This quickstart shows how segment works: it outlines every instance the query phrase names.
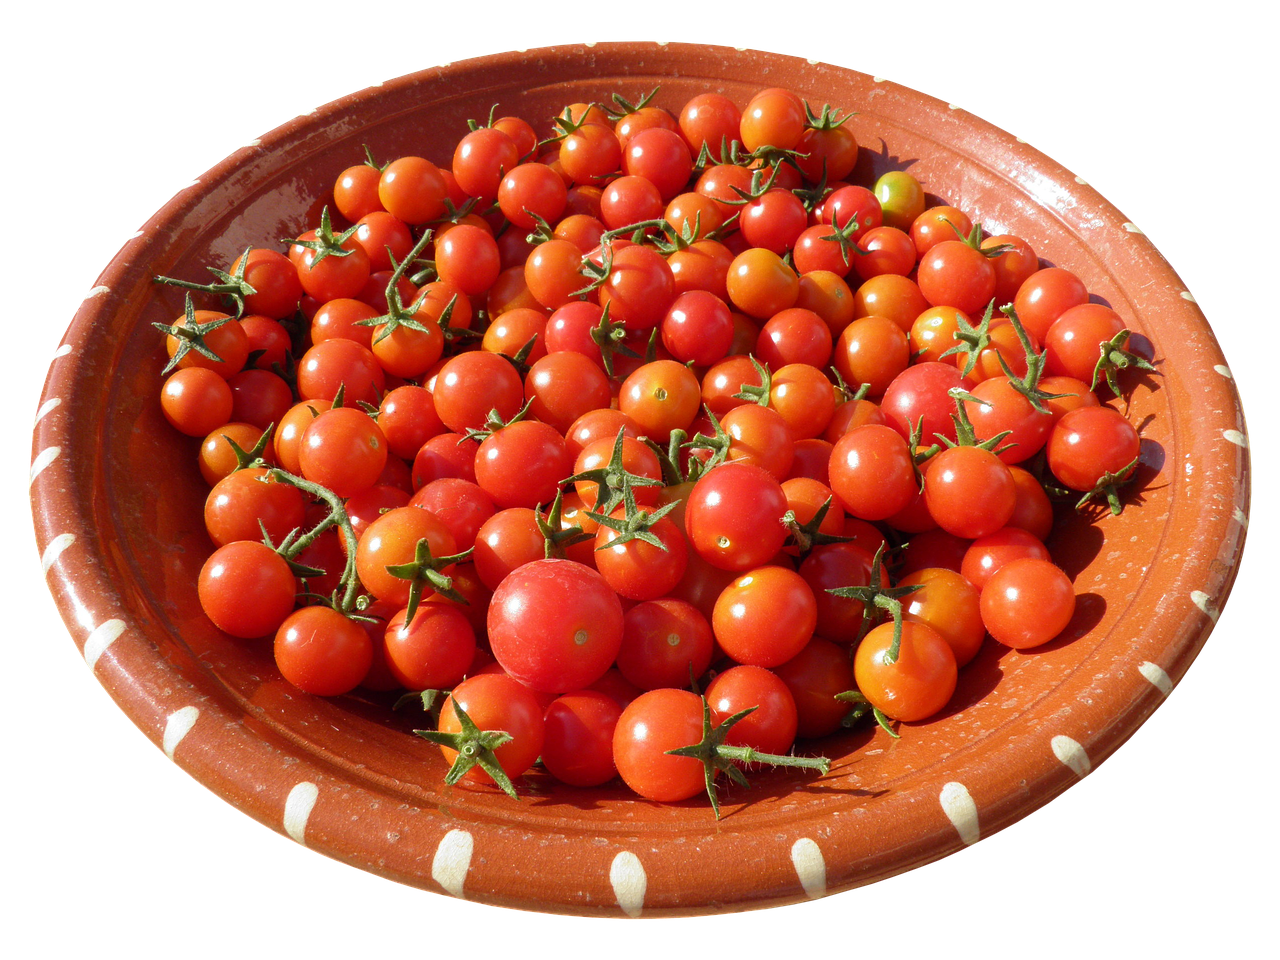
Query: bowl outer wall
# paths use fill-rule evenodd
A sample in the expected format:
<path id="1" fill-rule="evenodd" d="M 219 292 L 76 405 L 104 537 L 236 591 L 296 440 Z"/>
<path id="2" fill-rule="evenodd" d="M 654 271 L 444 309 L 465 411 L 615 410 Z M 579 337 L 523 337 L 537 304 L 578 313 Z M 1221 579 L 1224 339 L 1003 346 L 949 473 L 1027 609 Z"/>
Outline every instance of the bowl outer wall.
<path id="1" fill-rule="evenodd" d="M 1248 506 L 1247 436 L 1237 395 L 1209 326 L 1167 262 L 1117 211 L 1061 167 L 1006 134 L 935 99 L 847 70 L 764 53 L 679 45 L 604 44 L 506 54 L 429 70 L 351 95 L 285 124 L 228 158 L 167 204 L 116 256 L 75 318 L 50 369 L 33 444 L 32 508 L 51 587 L 71 634 L 105 687 L 144 733 L 201 782 L 255 818 L 330 856 L 402 881 L 504 905 L 580 913 L 684 913 L 786 902 L 874 880 L 945 855 L 1028 814 L 1111 754 L 1159 704 L 1205 641 L 1235 577 Z M 907 729 L 901 742 L 866 731 L 839 740 L 832 772 L 817 782 L 764 774 L 750 792 L 726 791 L 723 820 L 713 821 L 703 801 L 659 807 L 609 791 L 566 791 L 534 776 L 519 806 L 492 790 L 443 787 L 439 754 L 373 702 L 305 698 L 275 677 L 264 645 L 228 641 L 205 623 L 194 601 L 194 577 L 209 549 L 197 508 L 203 491 L 189 448 L 174 442 L 154 403 L 162 357 L 150 322 L 170 322 L 181 310 L 181 296 L 150 283 L 155 273 L 200 278 L 207 263 L 228 263 L 247 246 L 294 235 L 317 218 L 319 198 L 367 142 L 379 158 L 418 152 L 444 164 L 468 117 L 484 117 L 493 102 L 536 119 L 566 102 L 637 93 L 659 83 L 670 108 L 703 89 L 725 92 L 741 105 L 761 85 L 789 86 L 811 101 L 850 108 L 862 150 L 857 181 L 904 164 L 937 196 L 978 212 L 989 233 L 1020 232 L 1046 260 L 1069 266 L 1153 344 L 1162 372 L 1136 383 L 1129 415 L 1145 425 L 1141 505 L 1095 526 L 1064 555 L 1084 601 L 1068 641 L 1026 654 L 983 651 L 946 718 Z"/>

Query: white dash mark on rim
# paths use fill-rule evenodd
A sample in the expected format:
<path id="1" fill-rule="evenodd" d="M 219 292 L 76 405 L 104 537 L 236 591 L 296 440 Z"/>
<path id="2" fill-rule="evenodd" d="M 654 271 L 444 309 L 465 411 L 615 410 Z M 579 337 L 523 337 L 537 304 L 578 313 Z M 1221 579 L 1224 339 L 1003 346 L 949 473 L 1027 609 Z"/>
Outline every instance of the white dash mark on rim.
<path id="1" fill-rule="evenodd" d="M 91 289 L 85 296 L 85 300 L 95 299 L 106 295 L 110 293 L 110 288 L 104 285 L 100 285 Z"/>
<path id="2" fill-rule="evenodd" d="M 1072 738 L 1062 735 L 1056 735 L 1051 740 L 1051 748 L 1056 758 L 1080 777 L 1085 777 L 1091 770 L 1091 763 L 1087 754 L 1082 745 Z"/>
<path id="3" fill-rule="evenodd" d="M 1192 601 L 1204 616 L 1209 617 L 1217 617 L 1217 612 L 1213 607 L 1213 598 L 1202 590 L 1192 590 Z"/>
<path id="4" fill-rule="evenodd" d="M 304 781 L 295 785 L 290 791 L 286 799 L 283 817 L 283 825 L 287 834 L 299 844 L 305 844 L 305 833 L 308 821 L 318 797 L 318 787 L 314 782 Z"/>
<path id="5" fill-rule="evenodd" d="M 1233 379 L 1233 376 L 1229 367 L 1223 364 L 1213 366 L 1214 371 L 1226 378 Z"/>
<path id="6" fill-rule="evenodd" d="M 962 783 L 952 781 L 944 785 L 939 796 L 939 800 L 944 812 L 958 833 L 962 842 L 968 845 L 975 843 L 980 836 L 977 807 L 968 790 Z"/>
<path id="7" fill-rule="evenodd" d="M 1197 301 L 1193 294 L 1189 291 L 1184 290 L 1180 292 L 1179 296 L 1183 299 L 1189 302 L 1193 303 L 1197 303 Z"/>
<path id="8" fill-rule="evenodd" d="M 879 76 L 875 76 L 872 78 L 874 83 L 881 83 L 885 82 L 885 78 Z"/>
<path id="9" fill-rule="evenodd" d="M 1080 185 L 1088 185 L 1088 182 L 1084 178 L 1077 175 L 1074 179 Z"/>
<path id="10" fill-rule="evenodd" d="M 58 359 L 71 353 L 72 349 L 71 345 L 63 342 L 57 349 L 54 355 L 54 359 Z"/>
<path id="11" fill-rule="evenodd" d="M 1224 430 L 1222 435 L 1227 441 L 1242 448 L 1248 448 L 1249 444 L 1247 436 L 1242 432 L 1234 429 Z"/>
<path id="12" fill-rule="evenodd" d="M 952 111 L 957 111 L 963 109 L 959 105 L 952 103 L 948 103 L 948 109 Z"/>
<path id="13" fill-rule="evenodd" d="M 1127 232 L 1139 235 L 1143 235 L 1143 231 L 1136 225 L 1130 222 L 1124 222 L 1123 227 Z"/>
<path id="14" fill-rule="evenodd" d="M 1242 508 L 1238 507 L 1233 511 L 1233 517 L 1242 527 L 1247 529 L 1249 522 L 1248 516 L 1247 515 Z"/>
<path id="15" fill-rule="evenodd" d="M 41 406 L 37 412 L 34 423 L 38 424 L 41 420 L 55 409 L 61 404 L 61 398 L 53 397 L 46 401 Z"/>
<path id="16" fill-rule="evenodd" d="M 799 838 L 792 846 L 790 853 L 792 862 L 803 889 L 809 898 L 819 898 L 826 894 L 826 872 L 825 861 L 821 850 L 815 841 L 809 838 Z"/>
<path id="17" fill-rule="evenodd" d="M 1158 689 L 1163 695 L 1167 696 L 1173 688 L 1173 682 L 1167 673 L 1157 665 L 1149 661 L 1145 661 L 1139 665 L 1138 669 L 1142 676 Z"/>
<path id="18" fill-rule="evenodd" d="M 58 458 L 61 452 L 61 448 L 57 446 L 51 446 L 41 451 L 36 457 L 32 463 L 30 470 L 29 483 L 33 483 L 39 474 Z"/>
<path id="19" fill-rule="evenodd" d="M 174 760 L 174 754 L 177 747 L 193 727 L 200 714 L 199 709 L 193 705 L 182 708 L 170 715 L 167 719 L 162 742 L 163 750 L 170 760 Z"/>
<path id="20" fill-rule="evenodd" d="M 261 139 L 253 139 L 244 145 L 244 148 L 255 148 L 261 145 Z"/>
<path id="21" fill-rule="evenodd" d="M 47 545 L 41 556 L 42 571 L 46 574 L 62 553 L 75 542 L 76 538 L 74 534 L 64 533 L 53 538 Z"/>
<path id="22" fill-rule="evenodd" d="M 469 870 L 474 848 L 474 840 L 471 833 L 459 829 L 452 829 L 441 838 L 432 862 L 432 877 L 446 892 L 460 899 L 464 897 L 464 885 Z"/>
<path id="23" fill-rule="evenodd" d="M 125 628 L 124 621 L 119 619 L 111 619 L 97 626 L 86 639 L 83 652 L 85 660 L 90 669 L 94 669 L 98 660 L 104 651 L 121 636 Z"/>
<path id="24" fill-rule="evenodd" d="M 641 863 L 636 855 L 628 851 L 623 851 L 616 855 L 610 866 L 610 881 L 620 908 L 630 917 L 639 917 L 642 911 L 647 885 L 647 876 Z"/>

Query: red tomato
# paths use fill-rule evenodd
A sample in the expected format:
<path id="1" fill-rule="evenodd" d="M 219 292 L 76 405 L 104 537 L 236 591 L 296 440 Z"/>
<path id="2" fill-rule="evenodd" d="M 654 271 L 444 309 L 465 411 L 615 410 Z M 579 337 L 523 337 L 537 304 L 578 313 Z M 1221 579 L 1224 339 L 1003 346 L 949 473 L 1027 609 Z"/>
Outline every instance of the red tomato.
<path id="1" fill-rule="evenodd" d="M 586 690 L 562 694 L 546 708 L 544 741 L 540 757 L 547 772 L 560 781 L 575 786 L 587 787 L 603 784 L 616 777 L 616 770 L 613 760 L 613 737 L 622 708 L 612 697 L 600 692 Z"/>
<path id="2" fill-rule="evenodd" d="M 1008 467 L 991 451 L 975 446 L 957 446 L 941 451 L 928 461 L 924 474 L 924 494 L 929 513 L 941 528 L 957 536 L 972 539 L 986 535 L 1005 526 L 1016 504 L 1016 487 Z"/>
<path id="3" fill-rule="evenodd" d="M 674 802 L 695 796 L 705 789 L 704 765 L 695 758 L 669 755 L 668 751 L 699 743 L 703 735 L 703 700 L 698 696 L 684 689 L 663 688 L 642 693 L 623 710 L 615 729 L 613 744 L 614 759 L 619 774 L 627 786 L 642 797 L 661 802 Z"/>
<path id="4" fill-rule="evenodd" d="M 943 709 L 954 692 L 957 680 L 956 659 L 951 647 L 934 629 L 923 623 L 905 620 L 901 626 L 901 642 L 896 658 L 891 659 L 894 623 L 884 623 L 870 630 L 858 646 L 854 661 L 855 686 L 871 704 L 892 720 L 911 722 L 927 719 Z"/>
<path id="5" fill-rule="evenodd" d="M 384 648 L 387 665 L 398 682 L 409 691 L 448 690 L 460 683 L 474 660 L 477 646 L 475 633 L 465 613 L 451 603 L 427 602 L 417 605 L 412 619 L 406 624 L 406 610 L 399 610 L 387 624 L 384 633 Z"/>
<path id="6" fill-rule="evenodd" d="M 707 670 L 712 659 L 714 643 L 710 623 L 698 609 L 684 601 L 671 597 L 639 602 L 625 613 L 623 642 L 617 657 L 617 668 L 628 682 L 642 690 L 684 686 Z"/>
<path id="7" fill-rule="evenodd" d="M 203 437 L 231 420 L 233 396 L 226 379 L 210 369 L 192 366 L 175 370 L 166 380 L 161 391 L 161 408 L 168 422 L 187 436 Z"/>
<path id="8" fill-rule="evenodd" d="M 595 561 L 597 569 L 613 590 L 626 599 L 638 601 L 655 600 L 668 594 L 682 578 L 686 568 L 688 548 L 683 532 L 670 518 L 665 516 L 658 519 L 648 531 L 661 545 L 656 545 L 640 538 L 623 541 L 620 533 L 602 521 L 595 536 Z M 620 507 L 611 513 L 611 519 L 623 523 L 627 509 Z"/>
<path id="9" fill-rule="evenodd" d="M 919 489 L 912 457 L 908 444 L 898 432 L 889 426 L 869 424 L 851 430 L 840 437 L 833 446 L 829 470 L 830 486 L 851 515 L 870 521 L 884 520 L 896 514 L 908 505 Z"/>
<path id="10" fill-rule="evenodd" d="M 480 444 L 475 461 L 476 482 L 498 508 L 521 506 L 534 507 L 554 499 L 561 481 L 571 474 L 572 464 L 563 437 L 555 427 L 536 420 L 521 420 L 496 430 Z"/>
<path id="11" fill-rule="evenodd" d="M 303 477 L 331 490 L 339 497 L 347 497 L 375 483 L 382 474 L 388 455 L 386 440 L 374 419 L 356 407 L 344 407 L 328 409 L 312 420 L 303 433 L 299 450 L 299 467 Z"/>
<path id="12" fill-rule="evenodd" d="M 800 575 L 786 567 L 765 565 L 742 574 L 723 591 L 716 602 L 712 618 L 712 628 L 720 648 L 737 663 L 768 667 L 778 666 L 799 653 L 812 637 L 817 619 L 816 601 L 808 584 Z"/>
<path id="13" fill-rule="evenodd" d="M 1065 414 L 1054 426 L 1047 445 L 1048 465 L 1054 476 L 1072 490 L 1091 491 L 1108 473 L 1125 478 L 1131 473 L 1140 450 L 1140 439 L 1135 427 L 1121 414 L 1112 408 L 1103 406 L 1092 407 L 1086 406 Z"/>
<path id="14" fill-rule="evenodd" d="M 685 524 L 690 544 L 701 557 L 714 566 L 727 570 L 744 571 L 769 561 L 781 550 L 786 538 L 786 529 L 781 520 L 787 509 L 786 497 L 778 480 L 762 468 L 746 463 L 726 462 L 714 468 L 699 479 L 688 496 L 685 512 Z"/>
<path id="15" fill-rule="evenodd" d="M 369 671 L 373 661 L 373 640 L 360 624 L 330 607 L 321 605 L 300 608 L 281 623 L 275 635 L 274 650 L 276 665 L 284 679 L 302 691 L 319 696 L 335 696 L 348 692 L 358 686 Z"/>
<path id="16" fill-rule="evenodd" d="M 788 686 L 770 670 L 758 666 L 738 665 L 719 673 L 706 688 L 705 696 L 711 711 L 711 721 L 714 727 L 741 711 L 751 709 L 751 713 L 734 724 L 726 735 L 725 743 L 732 746 L 748 746 L 765 753 L 786 754 L 795 740 L 798 723 L 796 702 Z"/>
<path id="17" fill-rule="evenodd" d="M 238 470 L 221 479 L 211 490 L 205 502 L 204 511 L 205 525 L 212 541 L 219 546 L 239 540 L 261 541 L 264 531 L 277 546 L 293 529 L 303 526 L 307 504 L 301 491 L 290 484 L 269 480 L 265 468 L 247 468 Z"/>
<path id="18" fill-rule="evenodd" d="M 295 579 L 285 560 L 261 542 L 246 540 L 229 543 L 215 550 L 202 567 L 197 588 L 201 606 L 211 621 L 220 629 L 233 636 L 246 639 L 264 636 L 273 633 L 295 606 Z"/>
<path id="19" fill-rule="evenodd" d="M 535 690 L 557 694 L 586 687 L 596 680 L 614 663 L 622 642 L 623 612 L 618 597 L 598 572 L 569 560 L 545 559 L 528 563 L 511 572 L 495 589 L 488 614 L 488 631 L 492 653 L 506 672 Z"/>
<path id="20" fill-rule="evenodd" d="M 964 576 L 951 569 L 934 567 L 917 570 L 899 581 L 899 585 L 920 587 L 902 599 L 904 620 L 923 623 L 933 628 L 951 647 L 958 667 L 963 667 L 975 657 L 981 646 L 986 634 L 980 611 L 980 590 Z"/>
<path id="21" fill-rule="evenodd" d="M 414 506 L 403 506 L 383 513 L 369 525 L 359 539 L 356 556 L 357 573 L 368 593 L 381 600 L 403 606 L 408 604 L 412 582 L 387 568 L 413 563 L 419 542 L 426 540 L 432 558 L 448 557 L 457 553 L 456 545 L 447 527 L 429 511 Z"/>
<path id="22" fill-rule="evenodd" d="M 532 692 L 515 680 L 500 673 L 482 673 L 468 678 L 454 688 L 442 707 L 437 728 L 441 733 L 456 734 L 463 730 L 457 714 L 459 706 L 479 731 L 503 731 L 512 738 L 493 750 L 494 759 L 508 777 L 517 777 L 532 766 L 541 752 L 545 737 L 544 708 Z M 461 779 L 478 783 L 493 783 L 492 777 L 476 764 Z M 443 744 L 441 750 L 447 762 L 451 764 L 458 758 L 458 751 Z"/>
<path id="23" fill-rule="evenodd" d="M 1042 645 L 1058 636 L 1068 625 L 1074 613 L 1076 600 L 1073 586 L 1067 574 L 1050 561 L 1032 557 L 1026 557 L 1008 562 L 993 574 L 981 591 L 981 615 L 987 630 L 996 641 L 1016 649 L 1025 649 Z"/>

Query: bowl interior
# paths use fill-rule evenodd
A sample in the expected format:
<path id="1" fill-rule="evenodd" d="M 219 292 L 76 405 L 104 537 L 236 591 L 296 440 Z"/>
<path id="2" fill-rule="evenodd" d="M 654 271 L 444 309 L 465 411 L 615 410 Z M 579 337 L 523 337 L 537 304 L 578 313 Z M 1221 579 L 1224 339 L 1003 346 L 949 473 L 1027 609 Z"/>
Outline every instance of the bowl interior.
<path id="1" fill-rule="evenodd" d="M 791 901 L 870 881 L 936 858 L 1005 826 L 1055 796 L 1111 753 L 1150 714 L 1200 649 L 1231 586 L 1249 492 L 1239 402 L 1206 321 L 1158 252 L 1091 188 L 1014 138 L 944 103 L 852 71 L 763 53 L 681 45 L 619 44 L 531 51 L 454 64 L 373 87 L 289 122 L 224 161 L 162 209 L 113 261 L 73 323 L 51 368 L 45 396 L 62 402 L 37 428 L 34 453 L 49 463 L 31 487 L 40 544 L 67 543 L 50 572 L 50 583 L 75 640 L 124 711 L 183 768 L 249 814 L 319 851 L 404 882 L 506 905 L 581 913 L 684 913 Z M 423 720 L 377 696 L 308 697 L 288 686 L 273 670 L 269 642 L 238 642 L 213 629 L 198 608 L 194 582 L 211 548 L 200 515 L 207 488 L 195 467 L 194 442 L 177 442 L 155 403 L 164 356 L 153 322 L 169 323 L 182 312 L 182 293 L 151 283 L 156 274 L 203 280 L 246 248 L 292 237 L 314 223 L 339 172 L 371 151 L 380 161 L 414 153 L 447 165 L 468 120 L 516 112 L 549 134 L 549 121 L 567 102 L 637 96 L 658 85 L 657 103 L 675 110 L 696 92 L 720 91 L 742 105 L 761 86 L 788 86 L 811 102 L 857 111 L 850 122 L 862 148 L 853 181 L 869 185 L 885 169 L 909 169 L 934 197 L 970 210 L 990 234 L 1015 233 L 1030 241 L 1044 261 L 1069 267 L 1152 344 L 1161 372 L 1131 379 L 1130 419 L 1142 425 L 1143 466 L 1128 508 L 1117 518 L 1062 514 L 1052 544 L 1081 595 L 1076 617 L 1060 640 L 1026 654 L 984 647 L 942 718 L 903 728 L 900 740 L 866 726 L 823 744 L 833 770 L 821 779 L 762 772 L 748 789 L 723 790 L 724 818 L 714 821 L 704 801 L 662 805 L 636 800 L 617 784 L 590 790 L 568 789 L 535 772 L 524 779 L 520 804 L 489 788 L 445 788 L 438 750 L 410 733 Z"/>

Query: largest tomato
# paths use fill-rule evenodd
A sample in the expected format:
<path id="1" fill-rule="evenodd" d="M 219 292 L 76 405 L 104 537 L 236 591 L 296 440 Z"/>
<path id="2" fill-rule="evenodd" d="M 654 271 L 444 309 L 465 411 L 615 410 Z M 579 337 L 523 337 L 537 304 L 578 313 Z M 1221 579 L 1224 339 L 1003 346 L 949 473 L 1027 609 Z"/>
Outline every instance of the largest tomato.
<path id="1" fill-rule="evenodd" d="M 512 571 L 495 589 L 486 621 L 492 655 L 509 675 L 540 692 L 561 693 L 585 688 L 600 678 L 614 662 L 621 646 L 623 631 L 623 610 L 616 593 L 595 570 L 570 560 L 547 559 L 530 562 Z"/>

